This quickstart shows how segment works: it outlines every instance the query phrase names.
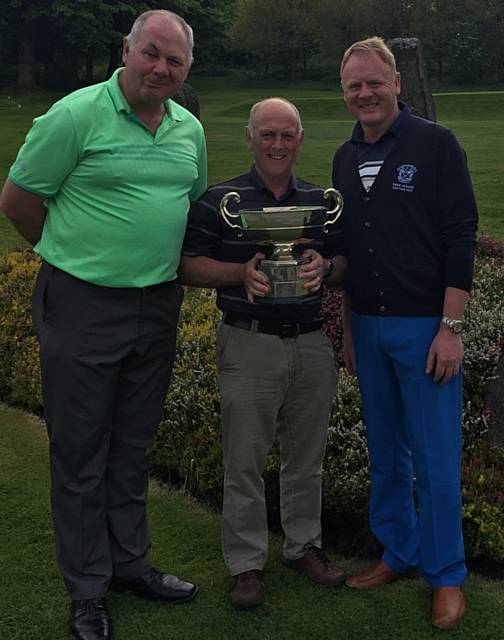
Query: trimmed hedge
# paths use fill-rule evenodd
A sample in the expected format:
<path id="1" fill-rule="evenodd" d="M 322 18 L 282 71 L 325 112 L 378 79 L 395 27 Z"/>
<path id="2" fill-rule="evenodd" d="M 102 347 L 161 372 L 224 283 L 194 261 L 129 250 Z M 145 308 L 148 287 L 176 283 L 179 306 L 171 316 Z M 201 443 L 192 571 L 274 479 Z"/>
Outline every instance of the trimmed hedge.
<path id="1" fill-rule="evenodd" d="M 494 377 L 498 361 L 504 352 L 504 244 L 483 236 L 479 242 L 474 289 L 466 310 L 465 356 L 463 480 L 465 541 L 468 555 L 504 560 L 504 450 L 493 443 L 489 433 L 489 416 L 484 404 L 489 384 Z M 183 303 L 179 327 L 176 362 L 153 455 L 153 470 L 163 478 L 183 486 L 195 496 L 217 509 L 221 503 L 223 470 L 220 434 L 219 396 L 215 372 L 215 341 L 219 318 L 212 291 L 188 289 Z M 354 553 L 373 546 L 367 531 L 366 517 L 369 483 L 365 430 L 356 380 L 340 368 L 340 378 L 330 423 L 323 479 L 324 511 L 327 517 L 326 536 L 346 551 Z M 0 370 L 0 400 L 22 406 L 34 412 L 41 412 L 40 377 L 36 342 L 32 333 L 29 307 L 32 288 L 39 264 L 38 258 L 30 251 L 22 250 L 0 257 L 0 357 L 3 366 Z M 340 366 L 341 332 L 339 321 L 340 296 L 325 291 L 323 310 L 326 331 L 333 341 L 337 362 Z M 268 461 L 265 478 L 270 513 L 273 522 L 278 521 L 278 452 L 275 447 Z"/>

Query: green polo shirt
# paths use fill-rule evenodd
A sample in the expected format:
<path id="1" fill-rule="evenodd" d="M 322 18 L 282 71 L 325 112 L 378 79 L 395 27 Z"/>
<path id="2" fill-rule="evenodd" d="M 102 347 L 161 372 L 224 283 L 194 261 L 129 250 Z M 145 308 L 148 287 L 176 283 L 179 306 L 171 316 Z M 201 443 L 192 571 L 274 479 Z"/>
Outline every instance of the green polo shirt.
<path id="1" fill-rule="evenodd" d="M 175 279 L 185 230 L 188 209 L 205 191 L 207 178 L 206 149 L 202 125 L 189 112 L 171 100 L 167 100 L 165 117 L 154 134 L 139 121 L 123 96 L 118 82 L 119 68 L 109 81 L 76 91 L 54 104 L 46 114 L 36 119 L 9 173 L 10 179 L 21 188 L 46 198 L 48 212 L 41 238 L 34 250 L 47 262 L 81 279 L 98 285 L 114 287 L 142 287 Z"/>

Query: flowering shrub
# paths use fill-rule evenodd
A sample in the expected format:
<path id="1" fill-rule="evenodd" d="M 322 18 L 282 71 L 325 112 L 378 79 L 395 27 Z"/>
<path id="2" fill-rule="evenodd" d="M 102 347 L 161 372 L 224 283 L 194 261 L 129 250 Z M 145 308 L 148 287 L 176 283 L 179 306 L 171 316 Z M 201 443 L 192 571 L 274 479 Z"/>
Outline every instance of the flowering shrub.
<path id="1" fill-rule="evenodd" d="M 481 234 L 478 241 L 477 250 L 478 255 L 483 256 L 493 257 L 504 258 L 504 241 L 495 239 L 485 234 Z"/>
<path id="2" fill-rule="evenodd" d="M 6 402 L 22 406 L 33 412 L 40 412 L 42 407 L 40 384 L 40 369 L 38 359 L 38 347 L 32 332 L 30 306 L 31 294 L 40 263 L 39 258 L 30 250 L 18 250 L 0 258 L 0 363 L 0 399 Z"/>
<path id="3" fill-rule="evenodd" d="M 464 455 L 462 470 L 463 474 L 464 528 L 465 544 L 473 556 L 483 555 L 496 560 L 502 560 L 504 555 L 504 457 L 501 449 L 487 441 L 483 441 L 469 453 Z"/>
<path id="4" fill-rule="evenodd" d="M 464 431 L 463 479 L 465 536 L 468 555 L 483 555 L 500 560 L 504 559 L 503 523 L 504 519 L 504 452 L 488 438 L 489 418 L 484 402 L 504 347 L 504 243 L 483 239 L 478 248 L 474 289 L 466 310 L 465 352 Z M 219 316 L 213 291 L 188 289 L 182 306 L 177 345 L 177 358 L 153 454 L 154 471 L 162 477 L 183 486 L 193 494 L 216 508 L 221 504 L 223 469 L 220 436 L 219 396 L 215 368 L 215 342 Z M 330 523 L 345 522 L 346 535 L 361 547 L 366 534 L 366 514 L 369 486 L 368 463 L 364 424 L 356 380 L 341 368 L 339 383 L 330 423 L 323 479 L 323 504 Z M 30 307 L 31 292 L 40 260 L 31 252 L 24 250 L 0 258 L 0 399 L 40 413 L 42 406 L 37 347 L 31 328 Z M 334 343 L 337 361 L 340 365 L 341 331 L 339 319 L 340 294 L 325 292 L 323 300 L 324 328 Z M 278 450 L 274 447 L 265 472 L 265 479 L 271 514 L 276 514 L 278 507 Z"/>
<path id="5" fill-rule="evenodd" d="M 216 332 L 220 315 L 215 305 L 214 291 L 190 289 L 186 293 L 181 312 L 177 342 L 177 356 L 174 366 L 170 388 L 164 407 L 164 417 L 159 428 L 153 454 L 153 462 L 156 473 L 165 479 L 178 482 L 200 498 L 213 502 L 220 500 L 223 473 L 222 454 L 220 444 L 220 418 L 219 395 L 214 362 Z"/>

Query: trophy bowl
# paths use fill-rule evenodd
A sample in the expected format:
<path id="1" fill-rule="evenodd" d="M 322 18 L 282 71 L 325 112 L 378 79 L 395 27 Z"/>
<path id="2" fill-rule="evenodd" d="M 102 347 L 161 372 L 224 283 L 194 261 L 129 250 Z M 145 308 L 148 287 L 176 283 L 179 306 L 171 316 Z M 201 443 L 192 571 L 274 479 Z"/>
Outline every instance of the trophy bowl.
<path id="1" fill-rule="evenodd" d="M 259 268 L 267 275 L 271 288 L 271 293 L 263 298 L 255 298 L 256 302 L 272 302 L 279 298 L 297 298 L 311 294 L 303 286 L 304 282 L 299 276 L 298 270 L 303 261 L 299 256 L 299 246 L 320 232 L 328 233 L 330 227 L 338 220 L 343 208 L 343 198 L 337 190 L 331 188 L 324 191 L 324 199 L 334 198 L 334 208 L 329 210 L 321 206 L 291 206 L 267 207 L 260 209 L 245 209 L 232 212 L 228 210 L 227 205 L 231 200 L 239 205 L 240 197 L 237 192 L 230 192 L 224 195 L 220 204 L 220 213 L 224 220 L 240 237 L 244 235 L 254 243 L 270 248 L 268 258 L 260 261 Z"/>

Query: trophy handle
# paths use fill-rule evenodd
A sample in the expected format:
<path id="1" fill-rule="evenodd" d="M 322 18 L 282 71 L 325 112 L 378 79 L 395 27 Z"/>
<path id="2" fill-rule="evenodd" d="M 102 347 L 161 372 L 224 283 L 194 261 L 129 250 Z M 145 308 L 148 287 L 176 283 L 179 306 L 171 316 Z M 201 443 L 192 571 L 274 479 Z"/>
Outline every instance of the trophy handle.
<path id="1" fill-rule="evenodd" d="M 340 192 L 333 188 L 329 188 L 324 191 L 323 195 L 325 199 L 333 198 L 335 202 L 335 207 L 332 209 L 327 211 L 326 215 L 329 216 L 334 215 L 333 218 L 326 221 L 323 226 L 323 232 L 328 233 L 329 229 L 328 227 L 336 222 L 339 218 L 342 212 L 343 208 L 343 198 Z"/>
<path id="2" fill-rule="evenodd" d="M 233 224 L 231 219 L 240 217 L 240 213 L 233 213 L 228 210 L 226 206 L 229 201 L 240 202 L 240 195 L 236 192 L 229 192 L 222 197 L 220 204 L 220 213 L 226 223 L 233 229 L 237 229 L 240 237 L 243 235 L 243 231 L 242 227 L 238 224 Z"/>

